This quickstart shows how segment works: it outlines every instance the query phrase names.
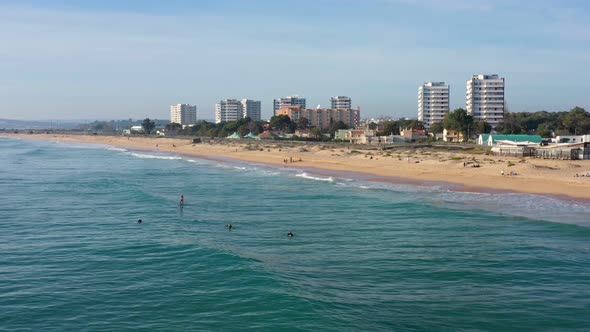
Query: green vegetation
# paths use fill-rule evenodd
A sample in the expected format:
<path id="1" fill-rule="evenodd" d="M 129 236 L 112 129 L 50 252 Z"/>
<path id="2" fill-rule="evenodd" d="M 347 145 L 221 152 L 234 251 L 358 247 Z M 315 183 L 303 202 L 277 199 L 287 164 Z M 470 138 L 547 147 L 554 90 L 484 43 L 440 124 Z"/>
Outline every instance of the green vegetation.
<path id="1" fill-rule="evenodd" d="M 141 125 L 145 133 L 149 135 L 154 129 L 156 125 L 154 121 L 153 121 L 148 118 L 144 119 Z"/>
<path id="2" fill-rule="evenodd" d="M 391 121 L 387 121 L 383 123 L 382 128 L 378 128 L 376 124 L 369 124 L 370 129 L 379 129 L 380 134 L 385 135 L 399 135 L 402 129 L 406 128 L 417 129 L 424 129 L 424 125 L 421 121 L 413 120 L 407 120 L 401 119 L 403 120 Z"/>
<path id="3" fill-rule="evenodd" d="M 138 120 L 129 119 L 125 120 L 96 121 L 95 121 L 79 125 L 79 129 L 86 131 L 90 131 L 99 132 L 109 133 L 120 132 L 125 129 L 129 129 L 131 126 L 135 126 L 142 125 L 142 120 Z M 169 123 L 169 120 L 159 120 L 155 119 L 151 121 L 153 121 L 157 127 L 163 127 Z"/>
<path id="4" fill-rule="evenodd" d="M 558 135 L 580 135 L 590 133 L 590 113 L 580 107 L 574 107 L 568 112 L 548 112 L 544 111 L 538 112 L 528 112 L 506 113 L 503 122 L 496 127 L 497 131 L 502 134 L 536 134 L 545 137 L 551 137 L 553 132 Z"/>
<path id="5" fill-rule="evenodd" d="M 446 115 L 443 121 L 444 128 L 448 130 L 455 130 L 461 132 L 463 135 L 463 137 L 469 137 L 470 132 L 470 128 L 473 127 L 473 123 L 474 121 L 472 116 L 468 114 L 466 110 L 461 108 L 459 108 Z"/>
<path id="6" fill-rule="evenodd" d="M 430 127 L 429 132 L 432 133 L 438 134 L 443 133 L 444 129 L 444 127 L 443 122 L 435 122 L 437 123 L 433 123 Z"/>

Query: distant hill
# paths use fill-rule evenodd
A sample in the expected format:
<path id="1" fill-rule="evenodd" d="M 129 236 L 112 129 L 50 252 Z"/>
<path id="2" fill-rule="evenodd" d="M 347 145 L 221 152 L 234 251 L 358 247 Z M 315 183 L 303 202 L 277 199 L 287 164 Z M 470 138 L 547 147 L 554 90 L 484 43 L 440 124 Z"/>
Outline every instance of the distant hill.
<path id="1" fill-rule="evenodd" d="M 47 120 L 43 121 L 14 120 L 8 119 L 0 119 L 0 129 L 17 129 L 21 130 L 28 129 L 76 129 L 80 127 L 80 122 L 72 121 L 51 121 Z"/>

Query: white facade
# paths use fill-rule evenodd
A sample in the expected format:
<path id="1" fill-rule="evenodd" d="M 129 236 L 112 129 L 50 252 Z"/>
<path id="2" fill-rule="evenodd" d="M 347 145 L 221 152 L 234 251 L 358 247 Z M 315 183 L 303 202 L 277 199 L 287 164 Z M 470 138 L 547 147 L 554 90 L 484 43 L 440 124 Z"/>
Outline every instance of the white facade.
<path id="1" fill-rule="evenodd" d="M 184 125 L 195 124 L 197 121 L 197 111 L 196 106 L 187 104 L 176 104 L 170 106 L 170 122 L 179 124 Z"/>
<path id="2" fill-rule="evenodd" d="M 492 75 L 474 75 L 467 83 L 466 105 L 468 114 L 472 115 L 475 121 L 485 121 L 494 128 L 503 120 L 505 107 L 505 85 L 504 78 L 500 78 L 497 74 Z"/>
<path id="3" fill-rule="evenodd" d="M 273 102 L 273 115 L 276 115 L 276 111 L 280 109 L 285 107 L 296 106 L 301 106 L 302 109 L 306 109 L 306 99 L 298 96 L 287 96 L 289 97 L 274 99 Z"/>
<path id="4" fill-rule="evenodd" d="M 431 125 L 437 122 L 442 122 L 444 118 L 449 112 L 449 86 L 443 82 L 426 82 L 418 88 L 418 120 L 423 122 L 426 129 L 429 129 Z"/>
<path id="5" fill-rule="evenodd" d="M 590 135 L 561 135 L 554 138 L 552 138 L 551 141 L 553 143 L 579 143 L 590 142 Z"/>
<path id="6" fill-rule="evenodd" d="M 342 96 L 331 97 L 331 109 L 350 109 L 352 108 L 351 99 L 350 97 Z"/>
<path id="7" fill-rule="evenodd" d="M 242 115 L 244 118 L 249 117 L 253 121 L 260 121 L 261 119 L 261 102 L 259 101 L 251 100 L 247 99 L 243 99 L 241 100 L 242 108 Z"/>
<path id="8" fill-rule="evenodd" d="M 243 110 L 241 101 L 234 99 L 227 99 L 223 100 L 216 104 L 215 113 L 215 123 L 236 121 L 243 117 Z"/>

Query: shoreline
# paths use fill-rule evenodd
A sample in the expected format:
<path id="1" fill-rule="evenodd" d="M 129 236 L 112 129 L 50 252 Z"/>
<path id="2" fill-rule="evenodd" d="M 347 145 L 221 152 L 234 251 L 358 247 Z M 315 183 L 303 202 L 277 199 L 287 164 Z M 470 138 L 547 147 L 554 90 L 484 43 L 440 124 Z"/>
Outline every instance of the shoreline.
<path id="1" fill-rule="evenodd" d="M 573 177 L 579 172 L 585 174 L 590 171 L 590 161 L 553 160 L 477 155 L 454 151 L 437 151 L 427 150 L 393 152 L 370 150 L 351 150 L 348 146 L 336 144 L 320 145 L 307 142 L 303 144 L 282 141 L 278 142 L 272 141 L 193 143 L 187 139 L 142 137 L 75 135 L 49 134 L 3 134 L 4 137 L 51 141 L 97 144 L 142 151 L 163 152 L 222 162 L 249 162 L 280 167 L 297 168 L 304 172 L 324 176 L 337 176 L 372 182 L 381 182 L 429 187 L 439 186 L 457 192 L 500 193 L 525 193 L 553 197 L 558 199 L 586 203 L 590 202 L 590 177 Z M 519 175 L 513 176 L 500 176 L 501 169 L 508 173 L 514 171 Z M 476 168 L 463 166 L 467 164 L 476 165 L 481 165 Z M 507 167 L 504 162 L 513 165 Z"/>

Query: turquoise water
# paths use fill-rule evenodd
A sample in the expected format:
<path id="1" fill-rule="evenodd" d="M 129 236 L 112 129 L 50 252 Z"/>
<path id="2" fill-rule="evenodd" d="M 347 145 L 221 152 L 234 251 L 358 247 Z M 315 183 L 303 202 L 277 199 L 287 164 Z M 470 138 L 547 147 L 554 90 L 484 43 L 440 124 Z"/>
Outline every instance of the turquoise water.
<path id="1" fill-rule="evenodd" d="M 455 193 L 443 188 L 428 188 L 313 175 L 297 169 L 282 169 L 253 164 L 220 162 L 149 152 L 137 152 L 105 147 L 0 138 L 0 331 L 10 331 L 404 331 L 590 331 L 590 208 L 584 204 L 531 195 Z M 176 207 L 180 193 L 185 195 L 186 205 L 182 211 Z M 291 229 L 296 235 L 290 240 L 285 234 Z M 230 232 L 224 227 L 230 222 L 235 228 Z"/>

